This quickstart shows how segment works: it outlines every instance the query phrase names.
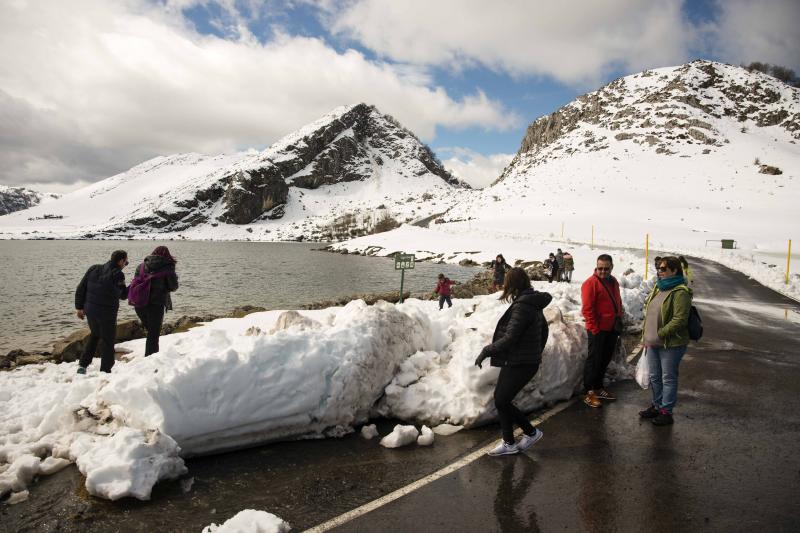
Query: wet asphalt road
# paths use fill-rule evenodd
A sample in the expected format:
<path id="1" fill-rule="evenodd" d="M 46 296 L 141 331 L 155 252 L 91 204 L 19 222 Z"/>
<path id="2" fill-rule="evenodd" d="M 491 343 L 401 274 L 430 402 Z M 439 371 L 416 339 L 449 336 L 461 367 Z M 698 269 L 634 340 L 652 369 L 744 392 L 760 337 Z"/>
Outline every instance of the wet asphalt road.
<path id="1" fill-rule="evenodd" d="M 704 531 L 800 531 L 800 322 L 800 305 L 722 266 L 694 260 L 695 291 L 706 328 L 704 340 L 691 346 L 683 363 L 675 426 L 660 429 L 638 419 L 637 411 L 647 404 L 650 393 L 627 381 L 612 387 L 621 399 L 598 411 L 577 403 L 541 425 L 546 437 L 525 455 L 482 459 L 407 496 L 341 526 L 334 531 Z M 73 466 L 32 486 L 30 500 L 14 506 L 0 505 L 0 531 L 199 531 L 211 522 L 220 523 L 246 508 L 267 510 L 290 522 L 298 532 L 375 499 L 443 467 L 498 437 L 498 427 L 492 426 L 438 438 L 433 447 L 386 450 L 355 435 L 339 439 L 283 443 L 188 461 L 189 473 L 184 480 L 157 485 L 150 502 L 97 500 L 84 493 L 81 476 Z M 379 423 L 382 435 L 391 430 L 391 421 Z M 727 301 L 726 307 L 704 302 Z"/>

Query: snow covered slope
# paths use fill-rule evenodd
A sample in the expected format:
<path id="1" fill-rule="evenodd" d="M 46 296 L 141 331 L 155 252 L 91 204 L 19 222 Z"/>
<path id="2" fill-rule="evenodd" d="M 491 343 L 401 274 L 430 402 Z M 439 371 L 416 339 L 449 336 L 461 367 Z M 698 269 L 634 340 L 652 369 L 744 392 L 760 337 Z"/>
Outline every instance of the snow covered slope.
<path id="1" fill-rule="evenodd" d="M 471 219 L 473 227 L 520 232 L 560 238 L 562 222 L 565 238 L 589 243 L 595 225 L 595 242 L 643 247 L 646 232 L 651 235 L 651 245 L 663 248 L 703 247 L 708 239 L 733 238 L 741 244 L 785 249 L 787 237 L 800 235 L 800 91 L 759 72 L 708 61 L 696 61 L 682 66 L 653 70 L 619 79 L 595 92 L 584 95 L 550 115 L 532 122 L 515 158 L 491 187 L 473 193 L 444 217 L 448 222 Z"/>
<path id="2" fill-rule="evenodd" d="M 0 215 L 4 215 L 29 208 L 42 203 L 46 203 L 59 198 L 60 194 L 50 193 L 45 193 L 22 187 L 9 187 L 0 185 Z"/>
<path id="3" fill-rule="evenodd" d="M 449 192 L 466 187 L 448 173 L 424 144 L 390 117 L 365 104 L 340 108 L 287 136 L 265 150 L 214 156 L 191 154 L 158 157 L 119 174 L 68 195 L 44 208 L 0 219 L 0 237 L 140 237 L 160 233 L 167 237 L 270 240 L 326 239 L 332 227 L 348 235 L 367 230 L 386 215 L 408 222 L 443 211 L 454 202 Z"/>

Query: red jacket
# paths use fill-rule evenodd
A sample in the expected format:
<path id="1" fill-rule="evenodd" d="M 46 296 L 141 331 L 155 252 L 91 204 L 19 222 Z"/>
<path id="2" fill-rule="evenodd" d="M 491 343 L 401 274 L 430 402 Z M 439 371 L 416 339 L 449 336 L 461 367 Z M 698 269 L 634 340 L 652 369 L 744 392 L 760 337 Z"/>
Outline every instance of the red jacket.
<path id="1" fill-rule="evenodd" d="M 613 331 L 615 315 L 622 316 L 623 310 L 618 281 L 612 276 L 602 281 L 595 273 L 583 283 L 581 288 L 582 304 L 582 313 L 584 317 L 586 330 L 596 335 L 599 331 Z M 617 310 L 615 314 L 614 304 L 609 296 L 609 291 L 613 295 Z M 604 289 L 603 283 L 609 290 Z"/>
<path id="2" fill-rule="evenodd" d="M 435 291 L 437 293 L 441 296 L 450 296 L 451 292 L 450 286 L 454 284 L 453 280 L 452 282 L 449 278 L 445 278 L 442 280 L 438 280 Z"/>

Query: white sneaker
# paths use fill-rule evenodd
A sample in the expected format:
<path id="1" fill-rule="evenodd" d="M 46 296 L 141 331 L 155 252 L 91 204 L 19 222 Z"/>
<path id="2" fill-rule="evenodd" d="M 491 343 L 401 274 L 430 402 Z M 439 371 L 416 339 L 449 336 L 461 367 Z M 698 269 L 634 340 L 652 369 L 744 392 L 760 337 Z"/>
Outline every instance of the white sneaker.
<path id="1" fill-rule="evenodd" d="M 543 437 L 543 432 L 536 427 L 534 434 L 530 436 L 523 434 L 519 441 L 517 443 L 517 447 L 519 451 L 525 451 L 531 447 Z"/>
<path id="2" fill-rule="evenodd" d="M 492 456 L 497 456 L 514 454 L 519 453 L 519 449 L 517 444 L 509 444 L 502 440 L 499 444 L 486 454 Z"/>

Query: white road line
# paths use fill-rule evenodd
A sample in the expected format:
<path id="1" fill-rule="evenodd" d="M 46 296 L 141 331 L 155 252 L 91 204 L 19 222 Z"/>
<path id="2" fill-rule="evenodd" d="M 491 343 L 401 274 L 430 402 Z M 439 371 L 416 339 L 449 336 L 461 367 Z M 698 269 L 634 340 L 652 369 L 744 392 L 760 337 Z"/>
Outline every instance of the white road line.
<path id="1" fill-rule="evenodd" d="M 631 351 L 625 361 L 629 364 L 633 363 L 632 362 L 641 351 L 643 347 L 644 346 L 640 343 Z"/>
<path id="2" fill-rule="evenodd" d="M 307 533 L 321 533 L 340 526 L 376 509 L 386 505 L 464 467 L 485 456 L 488 451 L 495 447 L 497 443 L 492 443 L 477 450 L 449 465 L 412 483 L 357 508 L 347 512 L 328 521 L 306 530 Z M 530 421 L 536 427 L 551 417 L 566 409 L 576 402 L 577 396 L 567 401 L 559 404 Z M 519 428 L 514 434 L 518 435 L 522 433 Z"/>

